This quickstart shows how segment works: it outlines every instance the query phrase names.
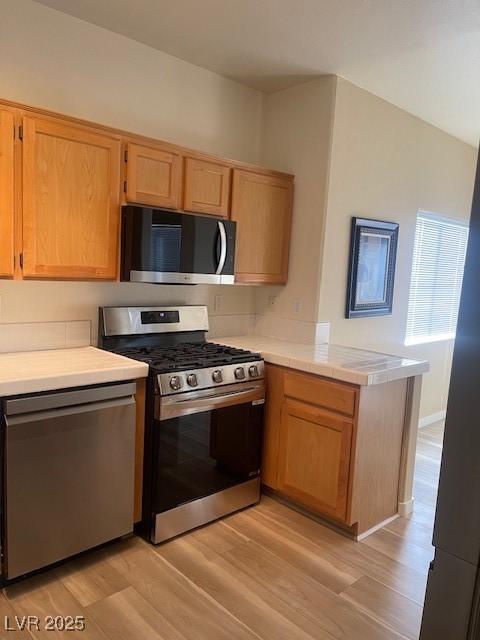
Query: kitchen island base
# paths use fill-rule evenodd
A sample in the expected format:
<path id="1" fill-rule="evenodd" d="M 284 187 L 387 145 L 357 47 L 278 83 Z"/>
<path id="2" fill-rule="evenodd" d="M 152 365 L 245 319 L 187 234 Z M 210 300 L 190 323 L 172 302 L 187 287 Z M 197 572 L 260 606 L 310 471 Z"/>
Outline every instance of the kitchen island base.
<path id="1" fill-rule="evenodd" d="M 405 496 L 403 473 L 406 468 L 411 432 L 410 426 L 415 420 L 411 385 L 408 378 L 367 386 L 351 384 L 275 365 L 267 364 L 267 402 L 263 459 L 263 484 L 278 496 L 323 519 L 327 519 L 342 531 L 356 539 L 362 538 L 398 516 L 400 498 Z"/>

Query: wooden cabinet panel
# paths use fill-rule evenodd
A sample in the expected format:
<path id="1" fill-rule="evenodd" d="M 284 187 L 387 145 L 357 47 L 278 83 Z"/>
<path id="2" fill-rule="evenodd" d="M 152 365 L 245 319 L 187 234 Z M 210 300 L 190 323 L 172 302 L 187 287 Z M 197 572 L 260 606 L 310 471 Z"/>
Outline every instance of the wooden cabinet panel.
<path id="1" fill-rule="evenodd" d="M 13 113 L 5 110 L 0 110 L 0 276 L 5 276 L 9 277 L 13 276 L 14 270 L 14 118 Z"/>
<path id="2" fill-rule="evenodd" d="M 280 433 L 278 479 L 278 490 L 309 508 L 344 521 L 346 517 L 352 434 L 352 422 L 324 412 L 310 405 L 288 399 L 283 403 Z"/>
<path id="3" fill-rule="evenodd" d="M 267 364 L 265 365 L 266 375 L 266 408 L 264 424 L 264 429 L 262 463 L 262 483 L 274 489 L 278 489 L 278 482 L 277 477 L 281 413 L 284 397 L 284 374 L 283 369 Z"/>
<path id="4" fill-rule="evenodd" d="M 383 384 L 362 387 L 360 396 L 356 442 L 352 456 L 352 473 L 353 477 L 348 524 L 358 523 L 358 533 L 363 533 L 383 521 L 395 515 L 398 509 L 398 492 L 406 407 L 407 389 L 407 379 L 402 379 Z"/>
<path id="5" fill-rule="evenodd" d="M 189 211 L 210 214 L 222 217 L 229 217 L 230 181 L 231 169 L 227 166 L 196 158 L 188 157 L 185 160 L 184 193 L 184 210 Z"/>
<path id="6" fill-rule="evenodd" d="M 271 176 L 249 171 L 234 169 L 231 218 L 237 222 L 237 235 L 235 277 L 238 282 L 282 284 L 287 282 L 290 235 L 293 183 L 291 179 L 278 176 Z"/>
<path id="7" fill-rule="evenodd" d="M 113 136 L 69 125 L 63 122 L 25 116 L 23 123 L 23 277 L 81 279 L 115 279 L 118 267 L 120 170 L 120 142 Z"/>
<path id="8" fill-rule="evenodd" d="M 139 203 L 157 207 L 161 207 L 177 209 L 180 205 L 181 158 L 180 154 L 158 148 L 150 147 L 129 143 L 127 147 L 127 190 L 126 197 L 128 202 Z"/>
<path id="9" fill-rule="evenodd" d="M 285 374 L 285 395 L 300 400 L 319 406 L 350 416 L 354 416 L 357 388 L 344 383 L 338 383 L 323 379 L 317 376 L 293 372 Z"/>

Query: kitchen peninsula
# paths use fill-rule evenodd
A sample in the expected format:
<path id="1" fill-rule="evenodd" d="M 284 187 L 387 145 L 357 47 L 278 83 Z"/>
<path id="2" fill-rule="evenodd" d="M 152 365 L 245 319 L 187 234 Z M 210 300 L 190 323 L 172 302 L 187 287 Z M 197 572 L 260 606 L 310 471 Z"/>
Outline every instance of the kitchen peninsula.
<path id="1" fill-rule="evenodd" d="M 295 343 L 259 336 L 235 336 L 221 339 L 228 345 L 260 352 L 266 362 L 267 400 L 263 457 L 263 482 L 265 487 L 289 502 L 330 521 L 357 539 L 362 539 L 399 515 L 407 515 L 413 508 L 412 488 L 422 374 L 429 370 L 428 362 L 324 343 L 315 345 Z"/>

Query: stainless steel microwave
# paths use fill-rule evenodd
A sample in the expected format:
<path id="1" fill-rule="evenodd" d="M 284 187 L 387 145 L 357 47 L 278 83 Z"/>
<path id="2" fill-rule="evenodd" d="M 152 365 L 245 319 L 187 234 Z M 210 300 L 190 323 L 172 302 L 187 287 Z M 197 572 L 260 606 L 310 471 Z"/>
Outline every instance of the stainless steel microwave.
<path id="1" fill-rule="evenodd" d="M 203 216 L 131 205 L 122 207 L 121 280 L 126 281 L 165 284 L 234 284 L 234 273 L 236 223 L 210 216 Z"/>

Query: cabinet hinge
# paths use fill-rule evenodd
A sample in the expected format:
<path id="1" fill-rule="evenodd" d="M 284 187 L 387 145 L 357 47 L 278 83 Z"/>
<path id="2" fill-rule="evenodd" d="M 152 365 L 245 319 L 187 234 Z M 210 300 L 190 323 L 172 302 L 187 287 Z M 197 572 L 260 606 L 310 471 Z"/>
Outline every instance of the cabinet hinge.
<path id="1" fill-rule="evenodd" d="M 128 162 L 128 151 L 129 150 L 125 149 L 124 154 L 124 161 L 127 162 Z"/>
<path id="2" fill-rule="evenodd" d="M 19 125 L 18 130 L 18 136 L 19 140 L 23 140 L 23 125 Z"/>
<path id="3" fill-rule="evenodd" d="M 123 185 L 124 189 L 124 193 L 128 192 L 127 191 L 127 181 L 124 181 Z"/>

